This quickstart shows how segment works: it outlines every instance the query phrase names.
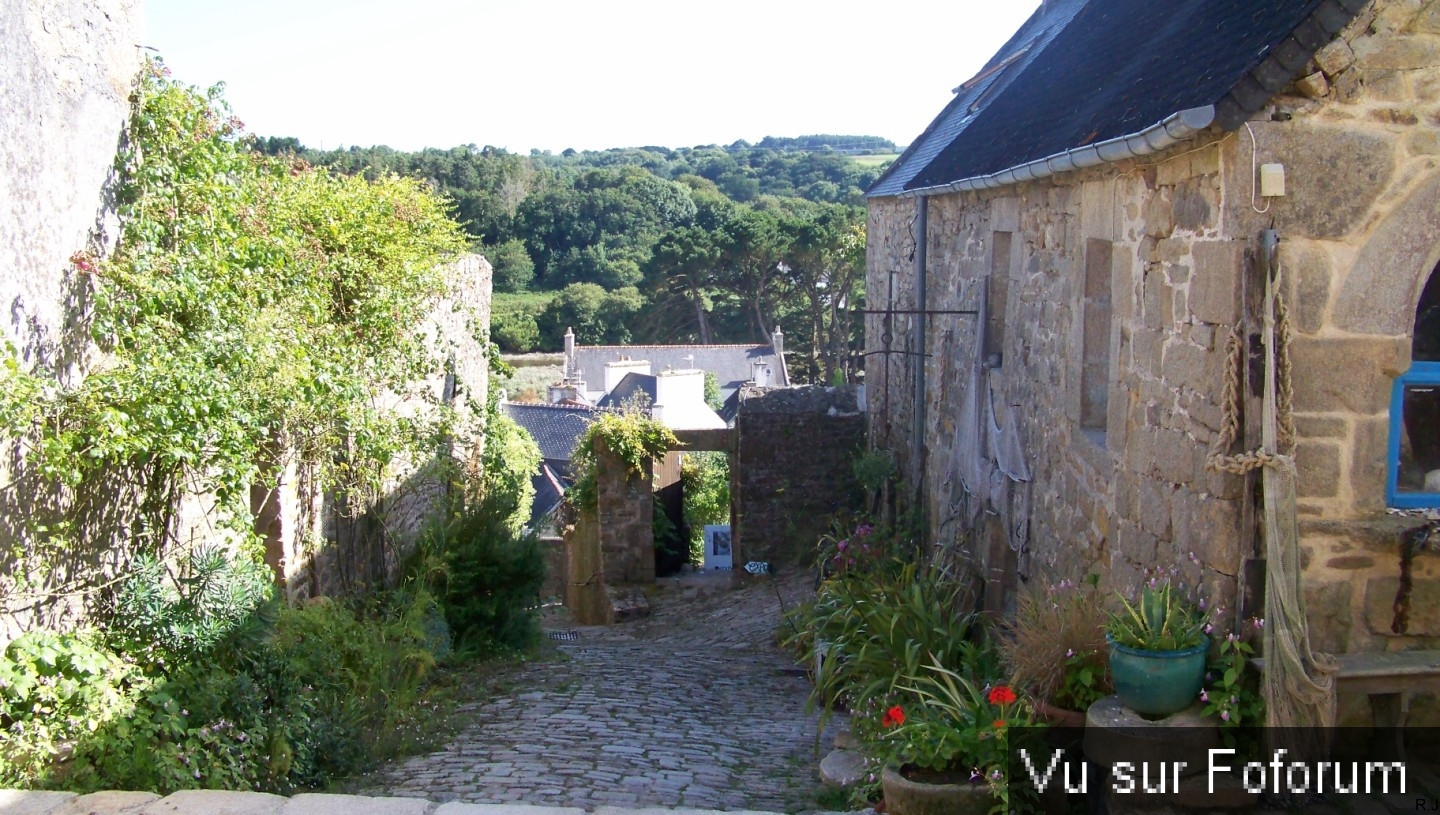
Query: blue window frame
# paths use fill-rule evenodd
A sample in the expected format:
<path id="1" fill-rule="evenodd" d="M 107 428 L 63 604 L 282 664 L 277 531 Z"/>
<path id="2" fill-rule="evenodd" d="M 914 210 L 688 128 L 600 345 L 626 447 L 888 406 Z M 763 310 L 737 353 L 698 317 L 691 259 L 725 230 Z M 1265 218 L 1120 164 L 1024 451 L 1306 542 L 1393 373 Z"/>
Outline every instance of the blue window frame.
<path id="1" fill-rule="evenodd" d="M 1440 507 L 1440 362 L 1418 361 L 1394 382 L 1390 412 L 1390 431 L 1387 467 L 1387 502 L 1389 506 L 1399 508 L 1421 508 Z"/>

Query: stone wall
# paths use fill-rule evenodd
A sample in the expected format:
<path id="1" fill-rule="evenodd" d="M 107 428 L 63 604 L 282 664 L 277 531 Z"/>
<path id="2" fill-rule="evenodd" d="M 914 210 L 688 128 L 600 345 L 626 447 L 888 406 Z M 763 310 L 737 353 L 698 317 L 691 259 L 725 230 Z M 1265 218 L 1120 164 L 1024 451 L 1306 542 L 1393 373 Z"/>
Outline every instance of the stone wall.
<path id="1" fill-rule="evenodd" d="M 1383 512 L 1391 382 L 1407 368 L 1416 304 L 1440 254 L 1440 5 L 1400 1 L 1375 3 L 1315 59 L 1310 73 L 1238 133 L 1209 131 L 1162 154 L 979 193 L 957 193 L 928 199 L 928 309 L 980 309 L 983 299 L 1002 305 L 990 325 L 1004 333 L 1001 365 L 993 373 L 997 395 L 1016 410 L 1019 437 L 1033 476 L 1022 524 L 1027 545 L 1011 567 L 1017 577 L 1053 580 L 1099 571 L 1118 587 L 1134 587 L 1147 567 L 1174 565 L 1232 611 L 1257 542 L 1243 477 L 1209 472 L 1204 461 L 1221 428 L 1224 349 L 1237 320 L 1255 320 L 1258 234 L 1273 224 L 1279 233 L 1282 282 L 1292 313 L 1299 505 L 1305 585 L 1316 642 L 1336 651 L 1382 650 L 1440 641 L 1440 615 L 1415 615 L 1410 636 L 1393 635 L 1387 610 L 1398 578 L 1398 522 Z M 866 320 L 871 440 L 898 453 L 911 484 L 919 483 L 935 544 L 964 546 L 987 569 L 994 548 L 981 545 L 956 473 L 956 425 L 978 336 L 975 317 L 933 316 L 921 341 L 910 313 Z M 916 309 L 912 198 L 870 201 L 868 302 L 872 308 Z M 1272 161 L 1286 165 L 1287 196 L 1252 202 L 1253 167 Z M 926 367 L 926 420 L 918 467 L 911 428 L 916 359 Z M 1415 561 L 1416 597 L 1440 596 L 1440 556 L 1422 553 Z M 1100 366 L 1109 355 L 1098 403 L 1089 402 L 1087 360 Z M 1109 319 L 1085 325 L 1108 295 Z"/>
<path id="2" fill-rule="evenodd" d="M 5 67 L 0 73 L 0 277 L 0 304 L 4 328 L 0 335 L 0 359 L 11 356 L 4 346 L 13 346 L 23 368 L 54 370 L 63 382 L 75 383 L 83 374 L 92 348 L 84 320 L 90 300 L 85 278 L 74 270 L 70 259 L 79 253 L 102 257 L 112 251 L 118 232 L 114 199 L 114 159 L 128 120 L 130 94 L 141 67 L 139 2 L 123 0 L 0 0 L 0 48 Z M 59 496 L 36 496 L 28 488 L 13 439 L 0 440 L 0 549 L 8 555 L 0 560 L 0 596 L 0 644 L 34 624 L 58 625 L 82 609 L 83 598 L 72 596 L 60 601 L 15 591 L 15 580 L 25 578 L 8 554 L 27 551 L 25 522 L 41 508 L 66 500 Z M 113 556 L 98 550 L 74 553 L 69 562 L 56 564 L 60 580 L 113 569 Z"/>
<path id="3" fill-rule="evenodd" d="M 489 262 L 479 255 L 465 255 L 449 267 L 450 294 L 437 303 L 422 331 L 439 343 L 436 352 L 452 372 L 418 384 L 410 394 L 387 394 L 383 405 L 406 416 L 435 410 L 436 405 L 450 405 L 460 419 L 448 448 L 432 459 L 396 463 L 383 496 L 367 506 L 353 506 L 321 491 L 313 462 L 285 461 L 276 490 L 260 489 L 252 499 L 259 530 L 267 537 L 267 557 L 280 574 L 293 600 L 313 596 L 338 596 L 396 583 L 402 565 L 428 525 L 450 500 L 451 484 L 461 472 L 478 479 L 484 427 L 480 421 L 488 391 L 488 354 L 475 328 L 489 326 L 492 274 Z"/>
<path id="4" fill-rule="evenodd" d="M 853 474 L 854 459 L 865 450 L 865 423 L 856 386 L 832 387 L 807 386 L 787 389 L 742 388 L 735 426 L 735 449 L 732 466 L 732 548 L 736 569 L 750 561 L 765 561 L 782 568 L 804 562 L 813 554 L 817 537 L 828 530 L 829 517 L 835 512 L 860 506 Z"/>

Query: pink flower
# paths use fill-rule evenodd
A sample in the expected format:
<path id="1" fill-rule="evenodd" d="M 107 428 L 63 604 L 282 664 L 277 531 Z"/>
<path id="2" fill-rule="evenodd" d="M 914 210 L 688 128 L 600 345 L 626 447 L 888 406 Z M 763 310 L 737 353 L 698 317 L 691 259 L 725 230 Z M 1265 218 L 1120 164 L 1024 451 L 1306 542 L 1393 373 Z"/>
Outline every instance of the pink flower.
<path id="1" fill-rule="evenodd" d="M 1230 721 L 1230 716 L 1229 711 L 1222 711 L 1221 716 L 1222 721 Z"/>
<path id="2" fill-rule="evenodd" d="M 1199 697 L 1202 702 L 1209 702 L 1207 690 L 1202 689 L 1200 692 Z"/>

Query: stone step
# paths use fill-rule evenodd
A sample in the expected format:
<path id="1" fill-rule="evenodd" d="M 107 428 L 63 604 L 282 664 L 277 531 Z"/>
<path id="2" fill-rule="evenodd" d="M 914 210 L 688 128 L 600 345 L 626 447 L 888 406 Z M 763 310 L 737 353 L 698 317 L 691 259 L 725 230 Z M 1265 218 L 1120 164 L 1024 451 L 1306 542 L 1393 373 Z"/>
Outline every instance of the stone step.
<path id="1" fill-rule="evenodd" d="M 391 798 L 307 793 L 288 798 L 264 793 L 199 790 L 180 791 L 164 797 L 148 792 L 109 791 L 81 795 L 65 792 L 0 789 L 0 815 L 587 815 L 582 808 L 507 804 L 438 803 L 416 798 Z M 588 815 L 780 815 L 768 812 L 656 807 L 629 808 L 608 805 L 599 807 Z M 808 815 L 847 815 L 843 813 L 813 812 Z"/>

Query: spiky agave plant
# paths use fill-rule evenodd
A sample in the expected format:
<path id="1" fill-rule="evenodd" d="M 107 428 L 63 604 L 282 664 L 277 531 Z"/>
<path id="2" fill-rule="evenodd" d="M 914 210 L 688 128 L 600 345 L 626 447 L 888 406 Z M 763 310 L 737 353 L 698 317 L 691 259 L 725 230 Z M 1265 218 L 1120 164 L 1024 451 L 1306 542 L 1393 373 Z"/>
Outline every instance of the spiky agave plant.
<path id="1" fill-rule="evenodd" d="M 1120 595 L 1121 610 L 1110 614 L 1107 631 L 1112 641 L 1121 645 L 1144 650 L 1184 650 L 1201 645 L 1205 640 L 1206 616 L 1198 607 L 1181 596 L 1167 580 L 1155 580 L 1145 585 L 1134 603 Z"/>

